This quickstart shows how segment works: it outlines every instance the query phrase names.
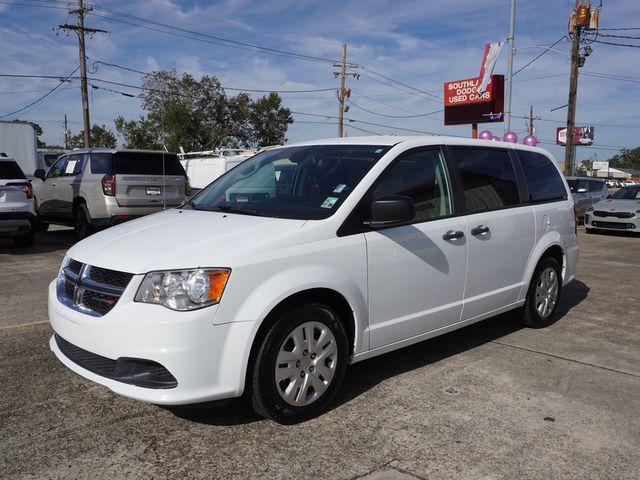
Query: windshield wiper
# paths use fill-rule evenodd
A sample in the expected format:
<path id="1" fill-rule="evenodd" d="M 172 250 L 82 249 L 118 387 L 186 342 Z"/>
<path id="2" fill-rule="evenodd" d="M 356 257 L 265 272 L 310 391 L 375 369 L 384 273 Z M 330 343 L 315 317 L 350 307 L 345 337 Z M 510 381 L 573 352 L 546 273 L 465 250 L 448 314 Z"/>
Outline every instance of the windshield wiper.
<path id="1" fill-rule="evenodd" d="M 248 215 L 257 216 L 262 216 L 262 214 L 255 210 L 238 207 L 227 205 L 218 205 L 207 209 L 213 211 L 220 211 L 226 213 L 232 213 Z"/>

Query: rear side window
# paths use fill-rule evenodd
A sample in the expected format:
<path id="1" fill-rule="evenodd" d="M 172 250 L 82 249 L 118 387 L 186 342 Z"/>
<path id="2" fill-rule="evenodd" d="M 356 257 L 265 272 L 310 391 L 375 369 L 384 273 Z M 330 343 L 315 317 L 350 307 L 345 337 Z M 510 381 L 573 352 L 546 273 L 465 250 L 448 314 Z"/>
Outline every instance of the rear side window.
<path id="1" fill-rule="evenodd" d="M 24 179 L 25 175 L 19 166 L 15 161 L 0 161 L 0 179 Z"/>
<path id="2" fill-rule="evenodd" d="M 132 152 L 117 152 L 113 154 L 113 174 L 152 175 L 179 175 L 186 176 L 184 169 L 180 163 L 177 155 L 168 153 Z"/>
<path id="3" fill-rule="evenodd" d="M 459 173 L 461 178 L 464 195 L 465 212 L 473 212 L 498 209 L 520 204 L 515 174 L 508 154 L 505 150 L 474 148 L 453 148 L 455 166 Z"/>
<path id="4" fill-rule="evenodd" d="M 545 156 L 538 153 L 525 151 L 517 151 L 523 169 L 527 184 L 529 193 L 529 202 L 535 203 L 566 199 L 567 193 L 563 182 L 557 170 L 550 160 Z"/>
<path id="5" fill-rule="evenodd" d="M 603 188 L 604 182 L 596 181 L 589 181 L 589 191 L 592 192 L 601 192 Z"/>
<path id="6" fill-rule="evenodd" d="M 90 169 L 93 174 L 111 174 L 112 172 L 111 166 L 112 166 L 112 153 L 90 153 Z"/>

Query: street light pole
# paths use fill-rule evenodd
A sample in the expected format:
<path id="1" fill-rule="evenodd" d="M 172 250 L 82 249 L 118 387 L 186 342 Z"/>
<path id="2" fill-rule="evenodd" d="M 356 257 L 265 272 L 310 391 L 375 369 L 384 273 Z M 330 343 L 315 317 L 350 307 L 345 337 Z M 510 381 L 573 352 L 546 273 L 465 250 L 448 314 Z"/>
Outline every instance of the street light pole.
<path id="1" fill-rule="evenodd" d="M 515 23 L 515 16 L 516 0 L 511 0 L 511 5 L 510 28 L 509 36 L 507 41 L 508 45 L 508 57 L 507 80 L 507 87 L 505 109 L 504 113 L 505 125 L 505 132 L 511 131 L 510 125 L 511 119 L 511 106 L 512 88 L 513 66 L 514 39 Z"/>

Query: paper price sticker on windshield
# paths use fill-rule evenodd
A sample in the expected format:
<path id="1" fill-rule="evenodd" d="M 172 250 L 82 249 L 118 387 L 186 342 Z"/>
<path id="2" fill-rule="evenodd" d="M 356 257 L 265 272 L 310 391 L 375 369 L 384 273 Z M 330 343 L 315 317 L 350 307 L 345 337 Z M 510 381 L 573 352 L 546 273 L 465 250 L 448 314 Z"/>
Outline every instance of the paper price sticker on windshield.
<path id="1" fill-rule="evenodd" d="M 338 198 L 336 197 L 327 197 L 326 199 L 321 206 L 321 208 L 325 208 L 329 209 L 333 207 L 338 200 Z"/>

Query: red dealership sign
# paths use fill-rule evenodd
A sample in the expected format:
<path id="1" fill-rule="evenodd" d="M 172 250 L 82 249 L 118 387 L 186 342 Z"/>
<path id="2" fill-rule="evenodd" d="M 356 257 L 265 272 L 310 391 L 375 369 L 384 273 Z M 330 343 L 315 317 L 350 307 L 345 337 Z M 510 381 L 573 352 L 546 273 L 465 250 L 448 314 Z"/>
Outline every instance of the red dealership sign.
<path id="1" fill-rule="evenodd" d="M 445 125 L 450 125 L 502 121 L 504 105 L 504 75 L 492 75 L 485 92 L 479 95 L 477 90 L 482 80 L 478 77 L 448 82 L 444 83 Z"/>

